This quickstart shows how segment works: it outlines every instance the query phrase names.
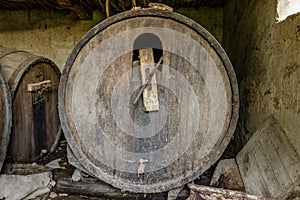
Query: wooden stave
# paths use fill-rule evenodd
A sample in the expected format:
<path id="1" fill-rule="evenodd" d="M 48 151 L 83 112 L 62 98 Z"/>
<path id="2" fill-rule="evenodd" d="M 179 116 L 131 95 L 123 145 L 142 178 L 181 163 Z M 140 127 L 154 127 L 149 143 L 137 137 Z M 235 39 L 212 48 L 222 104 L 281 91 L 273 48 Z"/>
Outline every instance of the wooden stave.
<path id="1" fill-rule="evenodd" d="M 3 165 L 8 147 L 10 138 L 11 130 L 12 118 L 11 101 L 11 97 L 9 89 L 7 83 L 5 82 L 3 77 L 1 73 L 0 73 L 0 85 L 2 92 L 0 98 L 4 98 L 1 100 L 5 103 L 4 104 L 3 108 L 0 109 L 5 112 L 1 119 L 1 120 L 5 121 L 2 124 L 4 125 L 0 127 L 1 132 L 0 139 L 0 172 Z M 0 72 L 1 72 L 1 68 L 0 67 Z"/>

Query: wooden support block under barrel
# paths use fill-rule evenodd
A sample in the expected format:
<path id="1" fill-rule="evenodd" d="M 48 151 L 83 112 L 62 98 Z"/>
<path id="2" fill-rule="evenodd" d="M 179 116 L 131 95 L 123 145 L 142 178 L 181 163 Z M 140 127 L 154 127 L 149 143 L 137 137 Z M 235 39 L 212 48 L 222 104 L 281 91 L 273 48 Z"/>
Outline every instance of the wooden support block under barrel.
<path id="1" fill-rule="evenodd" d="M 63 177 L 57 180 L 56 186 L 54 190 L 56 192 L 62 193 L 66 193 L 72 195 L 85 195 L 93 197 L 100 197 L 110 199 L 129 199 L 127 200 L 136 199 L 147 199 L 151 200 L 153 199 L 160 200 L 164 200 L 168 198 L 168 194 L 166 192 L 162 193 L 157 193 L 147 194 L 137 193 L 125 192 L 106 183 L 93 178 L 83 178 L 80 180 L 75 182 L 71 178 Z M 182 189 L 176 197 L 177 200 L 185 200 L 188 196 L 189 192 L 187 188 Z M 171 198 L 174 199 L 176 198 Z"/>
<path id="2" fill-rule="evenodd" d="M 57 145 L 61 134 L 61 130 L 58 112 L 58 87 L 60 76 L 60 72 L 57 66 L 50 60 L 46 58 L 34 55 L 26 51 L 16 50 L 0 46 L 0 68 L 5 80 L 8 84 L 12 97 L 12 126 L 9 150 L 11 157 L 15 162 L 22 163 L 31 162 L 50 152 L 54 151 Z"/>
<path id="3" fill-rule="evenodd" d="M 149 79 L 150 77 L 150 81 L 149 83 L 143 91 L 143 102 L 145 111 L 154 111 L 159 110 L 158 96 L 157 89 L 155 72 L 151 78 L 150 75 L 152 71 L 153 73 L 154 67 L 154 62 L 153 51 L 150 47 L 145 49 L 141 49 L 139 50 L 140 60 L 140 68 L 142 84 L 147 84 L 148 77 Z"/>

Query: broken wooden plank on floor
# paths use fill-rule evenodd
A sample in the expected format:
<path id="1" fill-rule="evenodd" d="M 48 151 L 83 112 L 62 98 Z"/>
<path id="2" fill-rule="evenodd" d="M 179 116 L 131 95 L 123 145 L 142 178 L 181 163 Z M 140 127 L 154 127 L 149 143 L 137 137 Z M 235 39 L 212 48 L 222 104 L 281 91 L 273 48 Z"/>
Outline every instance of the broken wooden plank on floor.
<path id="1" fill-rule="evenodd" d="M 296 150 L 287 136 L 287 134 L 277 119 L 271 116 L 265 122 L 253 135 L 249 141 L 237 155 L 236 160 L 245 186 L 246 192 L 262 196 L 272 197 L 278 199 L 283 199 L 294 191 L 294 185 L 300 184 L 300 159 Z"/>
<path id="2" fill-rule="evenodd" d="M 268 198 L 259 197 L 242 192 L 231 190 L 224 189 L 220 188 L 216 188 L 205 186 L 198 185 L 192 184 L 187 185 L 191 189 L 191 193 L 187 200 L 196 200 L 200 199 L 211 200 L 272 200 Z"/>
<path id="3" fill-rule="evenodd" d="M 51 169 L 50 167 L 39 165 L 35 163 L 29 164 L 15 164 L 9 163 L 5 165 L 4 166 L 3 171 L 1 171 L 5 174 L 10 175 L 12 174 L 17 175 L 27 175 L 39 173 L 50 171 Z"/>

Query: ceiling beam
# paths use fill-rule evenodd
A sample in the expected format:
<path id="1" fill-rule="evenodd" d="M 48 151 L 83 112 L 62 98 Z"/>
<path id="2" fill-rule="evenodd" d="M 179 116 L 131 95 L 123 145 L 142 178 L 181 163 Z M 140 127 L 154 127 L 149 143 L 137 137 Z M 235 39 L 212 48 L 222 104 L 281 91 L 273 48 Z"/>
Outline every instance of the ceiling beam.
<path id="1" fill-rule="evenodd" d="M 227 0 L 5 0 L 0 0 L 0 10 L 7 9 L 11 10 L 32 9 L 62 10 L 69 10 L 71 15 L 72 15 L 79 19 L 91 19 L 93 10 L 100 10 L 105 13 L 107 10 L 107 1 L 109 4 L 109 8 L 111 15 L 123 11 L 131 9 L 134 3 L 138 6 L 144 7 L 148 2 L 160 3 L 165 4 L 174 8 L 183 7 L 190 7 L 194 8 L 205 7 L 220 7 L 224 6 Z"/>

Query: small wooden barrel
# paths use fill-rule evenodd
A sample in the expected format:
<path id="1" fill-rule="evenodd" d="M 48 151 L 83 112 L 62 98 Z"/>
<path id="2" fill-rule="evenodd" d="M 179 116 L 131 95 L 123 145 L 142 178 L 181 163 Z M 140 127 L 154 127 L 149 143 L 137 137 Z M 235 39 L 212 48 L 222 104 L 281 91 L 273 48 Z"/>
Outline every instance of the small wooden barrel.
<path id="1" fill-rule="evenodd" d="M 58 85 L 60 77 L 60 72 L 57 66 L 51 61 L 49 59 L 34 55 L 29 52 L 11 49 L 0 46 L 0 65 L 2 73 L 9 86 L 12 96 L 12 126 L 9 150 L 12 159 L 16 162 L 22 163 L 31 162 L 54 150 L 61 134 L 61 129 L 59 120 L 57 104 L 58 104 Z"/>
<path id="2" fill-rule="evenodd" d="M 0 74 L 0 172 L 5 159 L 10 137 L 11 127 L 11 99 L 9 90 L 7 85 L 3 78 L 1 73 Z M 0 72 L 1 72 L 1 68 L 0 67 Z"/>
<path id="3" fill-rule="evenodd" d="M 143 193 L 161 192 L 181 186 L 195 179 L 215 163 L 223 153 L 234 132 L 238 116 L 238 86 L 233 68 L 225 52 L 211 34 L 194 21 L 176 13 L 154 9 L 142 9 L 122 13 L 105 20 L 89 31 L 73 50 L 66 64 L 59 87 L 59 110 L 62 127 L 71 150 L 77 160 L 77 164 L 90 174 L 116 187 L 126 190 Z"/>

